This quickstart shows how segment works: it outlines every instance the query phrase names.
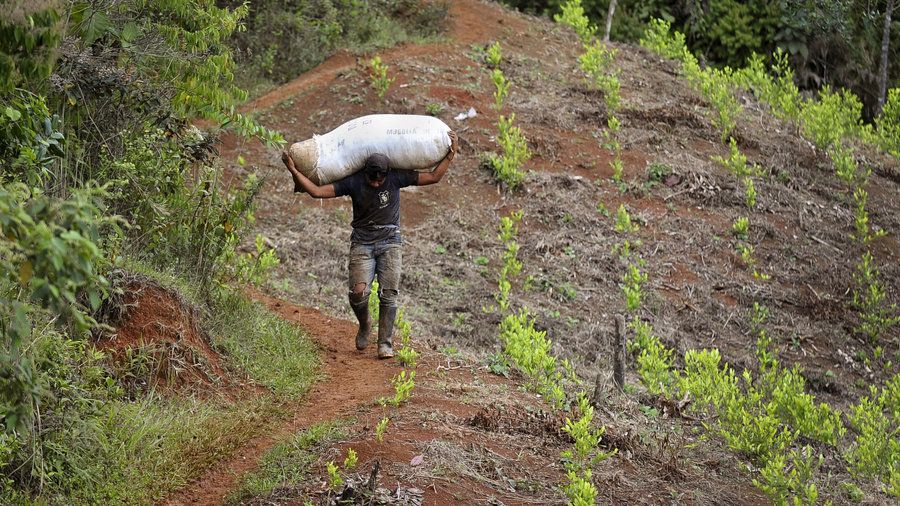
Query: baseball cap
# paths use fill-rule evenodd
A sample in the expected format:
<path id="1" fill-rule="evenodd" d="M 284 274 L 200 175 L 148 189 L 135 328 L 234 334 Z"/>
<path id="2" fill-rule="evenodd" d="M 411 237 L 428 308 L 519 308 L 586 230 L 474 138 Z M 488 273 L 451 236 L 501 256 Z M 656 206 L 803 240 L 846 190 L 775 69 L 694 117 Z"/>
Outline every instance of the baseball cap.
<path id="1" fill-rule="evenodd" d="M 384 154 L 377 153 L 368 157 L 365 164 L 365 171 L 368 176 L 379 178 L 385 176 L 389 169 L 389 160 Z"/>

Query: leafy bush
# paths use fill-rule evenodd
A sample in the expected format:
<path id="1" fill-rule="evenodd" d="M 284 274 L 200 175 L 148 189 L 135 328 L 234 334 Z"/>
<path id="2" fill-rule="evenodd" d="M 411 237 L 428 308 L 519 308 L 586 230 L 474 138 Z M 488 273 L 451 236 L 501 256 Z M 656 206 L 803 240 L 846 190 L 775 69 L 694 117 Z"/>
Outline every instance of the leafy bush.
<path id="1" fill-rule="evenodd" d="M 732 231 L 734 235 L 738 238 L 742 240 L 747 240 L 748 236 L 749 226 L 749 221 L 748 217 L 740 217 L 735 220 L 732 226 Z"/>
<path id="2" fill-rule="evenodd" d="M 621 233 L 633 233 L 639 230 L 639 226 L 635 223 L 632 222 L 631 217 L 624 205 L 621 203 L 617 210 L 616 217 L 616 221 L 614 227 L 614 231 Z"/>
<path id="3" fill-rule="evenodd" d="M 505 77 L 503 73 L 499 68 L 494 68 L 491 74 L 492 81 L 495 85 L 494 98 L 494 109 L 499 112 L 502 108 L 504 102 L 509 93 L 510 83 Z"/>
<path id="4" fill-rule="evenodd" d="M 802 451 L 791 450 L 789 454 L 773 455 L 760 470 L 760 479 L 754 479 L 753 483 L 777 505 L 785 505 L 792 504 L 796 506 L 805 505 L 812 506 L 816 504 L 818 499 L 818 489 L 812 481 L 813 474 L 823 461 L 823 457 L 819 455 L 817 459 L 812 449 L 808 444 Z"/>
<path id="5" fill-rule="evenodd" d="M 629 312 L 633 312 L 639 309 L 643 295 L 642 292 L 642 285 L 647 282 L 648 278 L 647 273 L 641 273 L 640 266 L 632 263 L 627 266 L 623 279 L 622 290 L 626 299 L 626 308 Z"/>
<path id="6" fill-rule="evenodd" d="M 580 67 L 589 77 L 593 85 L 603 92 L 607 113 L 613 115 L 619 108 L 621 104 L 620 89 L 620 83 L 617 72 L 611 69 L 612 65 L 617 54 L 617 50 L 611 49 L 605 44 L 596 39 L 589 44 L 584 45 L 585 52 L 579 56 Z"/>
<path id="7" fill-rule="evenodd" d="M 500 340 L 504 347 L 504 351 L 511 357 L 518 368 L 530 379 L 537 390 L 552 405 L 560 407 L 565 399 L 565 395 L 561 387 L 562 375 L 557 366 L 557 360 L 552 351 L 552 342 L 546 338 L 546 332 L 536 330 L 534 326 L 535 322 L 526 308 L 516 313 L 511 313 L 502 320 L 500 326 Z"/>
<path id="8" fill-rule="evenodd" d="M 380 100 L 384 100 L 387 91 L 391 84 L 395 79 L 387 75 L 388 66 L 382 62 L 381 57 L 377 55 L 370 60 L 369 64 L 371 72 L 370 77 L 373 86 Z"/>
<path id="9" fill-rule="evenodd" d="M 656 395 L 662 394 L 669 395 L 674 379 L 672 372 L 673 367 L 672 358 L 672 351 L 664 346 L 660 341 L 658 337 L 652 334 L 653 330 L 650 324 L 642 322 L 636 315 L 630 325 L 635 334 L 634 338 L 629 344 L 630 348 L 638 353 L 637 361 L 638 371 L 642 381 L 649 393 Z"/>
<path id="10" fill-rule="evenodd" d="M 884 151 L 888 152 L 897 159 L 900 159 L 900 88 L 892 88 L 889 92 L 886 102 L 883 107 L 882 111 L 876 119 L 876 130 L 879 144 Z"/>
<path id="11" fill-rule="evenodd" d="M 502 55 L 501 46 L 498 40 L 493 43 L 487 47 L 485 55 L 485 60 L 488 65 L 493 68 L 498 68 L 502 60 Z"/>
<path id="12" fill-rule="evenodd" d="M 900 314 L 897 314 L 897 308 L 895 304 L 888 305 L 885 288 L 871 252 L 865 251 L 853 275 L 856 286 L 853 291 L 852 304 L 859 311 L 860 323 L 854 330 L 867 337 L 870 343 L 875 344 L 883 333 L 891 327 L 900 324 Z"/>
<path id="13" fill-rule="evenodd" d="M 594 37 L 597 30 L 596 26 L 592 24 L 586 15 L 581 0 L 568 0 L 560 6 L 561 12 L 554 16 L 555 21 L 572 27 L 580 39 L 582 43 L 587 44 Z"/>
<path id="14" fill-rule="evenodd" d="M 895 375 L 880 391 L 875 387 L 870 387 L 870 395 L 862 398 L 852 408 L 849 418 L 857 433 L 854 443 L 844 454 L 852 473 L 862 476 L 877 476 L 886 484 L 885 491 L 900 498 L 900 491 L 897 487 L 900 470 L 900 375 Z"/>
<path id="15" fill-rule="evenodd" d="M 814 142 L 819 149 L 827 150 L 847 137 L 858 137 L 863 130 L 862 121 L 862 104 L 854 94 L 845 90 L 834 92 L 826 85 L 819 93 L 819 99 L 804 101 L 800 113 L 800 121 L 803 134 Z"/>
<path id="16" fill-rule="evenodd" d="M 508 118 L 501 116 L 498 121 L 498 131 L 497 142 L 503 151 L 500 155 L 492 154 L 489 159 L 495 178 L 511 189 L 517 188 L 524 180 L 525 174 L 521 167 L 532 157 L 528 148 L 527 140 L 519 127 L 513 125 L 515 118 L 515 113 Z"/>
<path id="17" fill-rule="evenodd" d="M 103 197 L 107 195 L 106 187 L 74 190 L 68 200 L 49 198 L 37 189 L 18 183 L 0 186 L 0 338 L 4 344 L 0 352 L 0 416 L 8 432 L 30 426 L 34 407 L 39 409 L 44 390 L 37 382 L 31 354 L 21 347 L 30 336 L 36 319 L 41 320 L 40 312 L 45 311 L 61 318 L 55 319 L 57 326 L 78 335 L 98 324 L 90 315 L 98 308 L 111 287 L 103 274 L 108 263 L 101 249 L 101 236 L 111 227 L 116 228 L 119 220 L 104 215 Z"/>

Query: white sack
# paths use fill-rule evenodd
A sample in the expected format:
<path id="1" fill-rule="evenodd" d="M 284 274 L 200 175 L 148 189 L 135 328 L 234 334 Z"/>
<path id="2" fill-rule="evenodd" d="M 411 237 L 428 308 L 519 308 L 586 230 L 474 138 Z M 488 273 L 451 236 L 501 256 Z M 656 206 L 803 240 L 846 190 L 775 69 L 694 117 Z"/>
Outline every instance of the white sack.
<path id="1" fill-rule="evenodd" d="M 346 122 L 332 131 L 292 145 L 289 152 L 298 170 L 319 185 L 328 184 L 361 170 L 369 156 L 381 152 L 389 158 L 392 168 L 411 170 L 431 170 L 447 155 L 451 143 L 448 133 L 450 129 L 445 123 L 435 117 L 419 115 L 378 114 L 365 116 Z"/>

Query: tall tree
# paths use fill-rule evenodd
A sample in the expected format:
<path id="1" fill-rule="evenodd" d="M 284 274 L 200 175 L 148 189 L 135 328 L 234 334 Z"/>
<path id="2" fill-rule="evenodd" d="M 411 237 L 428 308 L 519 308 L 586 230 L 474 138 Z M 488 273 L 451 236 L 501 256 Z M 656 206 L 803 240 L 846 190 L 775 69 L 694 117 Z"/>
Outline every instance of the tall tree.
<path id="1" fill-rule="evenodd" d="M 888 83 L 888 63 L 890 36 L 890 31 L 893 11 L 897 7 L 894 0 L 888 0 L 884 16 L 884 21 L 881 48 L 881 55 L 878 82 L 878 100 L 875 113 L 878 114 L 882 111 L 886 99 Z"/>
<path id="2" fill-rule="evenodd" d="M 609 42 L 610 34 L 612 25 L 612 21 L 616 8 L 617 4 L 617 0 L 611 0 L 609 6 L 606 21 L 606 25 L 603 40 L 605 42 Z"/>

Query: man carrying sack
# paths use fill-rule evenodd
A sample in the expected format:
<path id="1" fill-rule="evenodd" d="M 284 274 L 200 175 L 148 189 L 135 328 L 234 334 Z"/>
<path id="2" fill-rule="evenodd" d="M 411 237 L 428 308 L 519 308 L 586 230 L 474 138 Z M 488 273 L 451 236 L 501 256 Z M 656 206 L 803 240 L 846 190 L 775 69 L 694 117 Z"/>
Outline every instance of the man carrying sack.
<path id="1" fill-rule="evenodd" d="M 380 314 L 378 328 L 378 358 L 393 358 L 392 336 L 394 323 L 396 319 L 402 260 L 400 227 L 400 189 L 407 186 L 435 184 L 442 179 L 457 152 L 457 135 L 451 131 L 448 135 L 451 141 L 450 150 L 431 173 L 392 169 L 390 160 L 383 154 L 374 154 L 369 156 L 363 169 L 331 184 L 317 185 L 299 171 L 288 153 L 283 153 L 282 160 L 293 177 L 296 192 L 304 191 L 314 198 L 331 198 L 348 195 L 352 200 L 353 215 L 349 267 L 349 302 L 360 324 L 356 339 L 356 349 L 363 350 L 367 347 L 370 328 L 368 302 L 372 282 L 377 274 L 379 284 Z"/>

